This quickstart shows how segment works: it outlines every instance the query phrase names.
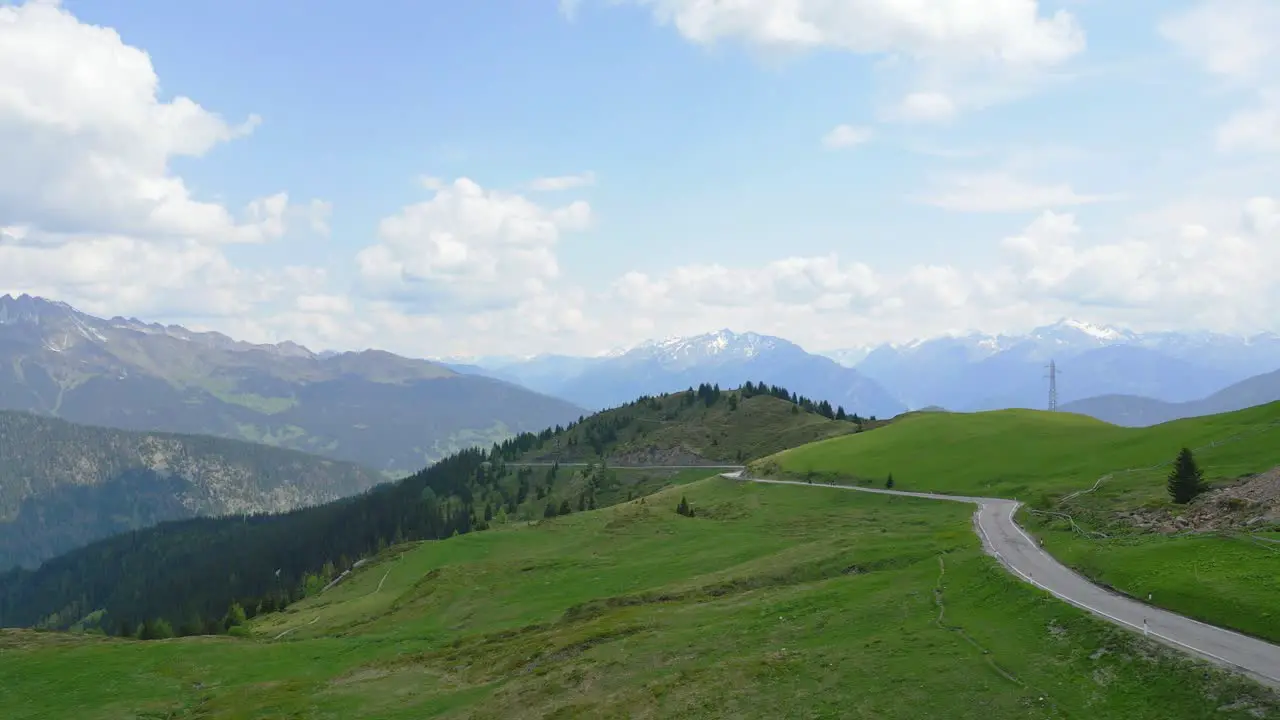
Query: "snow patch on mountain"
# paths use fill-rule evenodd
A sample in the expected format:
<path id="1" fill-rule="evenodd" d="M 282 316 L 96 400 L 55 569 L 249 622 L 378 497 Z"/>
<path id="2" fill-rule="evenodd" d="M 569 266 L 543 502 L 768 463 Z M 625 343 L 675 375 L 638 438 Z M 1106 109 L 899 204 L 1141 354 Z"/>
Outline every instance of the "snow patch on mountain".
<path id="1" fill-rule="evenodd" d="M 726 328 L 715 332 L 691 337 L 673 337 L 645 342 L 618 356 L 634 360 L 653 360 L 665 365 L 675 364 L 682 365 L 706 361 L 742 359 L 749 359 L 776 349 L 795 347 L 793 343 L 779 338 L 751 332 L 737 333 Z"/>

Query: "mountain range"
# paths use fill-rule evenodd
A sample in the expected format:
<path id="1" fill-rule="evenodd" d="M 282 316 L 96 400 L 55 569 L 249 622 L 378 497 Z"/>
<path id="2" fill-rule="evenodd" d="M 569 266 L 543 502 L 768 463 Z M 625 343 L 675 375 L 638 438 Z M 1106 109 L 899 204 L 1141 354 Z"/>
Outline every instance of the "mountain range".
<path id="1" fill-rule="evenodd" d="M 1245 379 L 1197 400 L 1173 403 L 1142 396 L 1113 394 L 1084 399 L 1061 406 L 1061 410 L 1087 415 L 1121 426 L 1142 427 L 1184 418 L 1217 414 L 1239 410 L 1280 400 L 1280 370 Z"/>
<path id="2" fill-rule="evenodd" d="M 646 342 L 633 348 L 595 357 L 544 355 L 526 359 L 476 359 L 469 365 L 455 364 L 451 367 L 511 381 L 595 410 L 617 406 L 642 395 L 679 391 L 707 382 L 733 388 L 749 381 L 783 386 L 817 400 L 824 400 L 863 416 L 891 417 L 908 409 L 892 393 L 857 369 L 844 367 L 830 358 L 809 353 L 794 343 L 781 338 L 749 332 L 738 333 L 726 329 L 697 336 Z"/>
<path id="3" fill-rule="evenodd" d="M 1206 396 L 1234 382 L 1280 367 L 1280 335 L 1242 337 L 1205 333 L 1139 333 L 1065 319 L 1022 335 L 970 335 L 942 337 L 898 345 L 881 345 L 870 350 L 854 367 L 880 382 L 912 408 L 935 404 L 961 412 L 1009 407 L 1044 408 L 1048 401 L 1047 363 L 1052 359 L 1060 372 L 1057 383 L 1060 404 L 1111 394 L 1136 395 L 1172 403 L 1186 402 Z"/>
<path id="4" fill-rule="evenodd" d="M 782 338 L 726 330 L 692 337 L 653 341 L 598 357 L 543 355 L 527 358 L 479 358 L 451 366 L 458 370 L 507 380 L 593 408 L 610 407 L 637 393 L 670 391 L 708 380 L 733 386 L 752 375 L 868 415 L 890 416 L 906 409 L 941 407 L 956 411 L 1047 407 L 1049 398 L 1047 364 L 1056 363 L 1059 407 L 1128 423 L 1153 418 L 1171 419 L 1195 412 L 1202 399 L 1216 412 L 1268 401 L 1267 380 L 1257 380 L 1227 392 L 1224 388 L 1280 368 L 1280 334 L 1237 336 L 1216 333 L 1138 332 L 1066 319 L 1022 334 L 967 334 L 875 346 L 856 346 L 815 355 Z M 1206 401 L 1221 390 L 1232 399 L 1228 402 Z M 854 372 L 839 372 L 832 363 Z"/>
<path id="5" fill-rule="evenodd" d="M 200 516 L 287 511 L 360 493 L 385 480 L 380 474 L 350 463 L 334 461 L 295 451 L 215 437 L 136 432 L 80 425 L 24 412 L 0 411 L 0 570 L 17 565 L 32 567 L 44 560 L 97 539 L 166 521 Z"/>
<path id="6" fill-rule="evenodd" d="M 134 430 L 202 434 L 252 441 L 310 452 L 388 472 L 410 472 L 461 448 L 498 441 L 520 431 L 540 429 L 579 417 L 583 408 L 502 380 L 457 372 L 437 363 L 401 357 L 382 351 L 315 353 L 290 341 L 273 345 L 244 343 L 215 332 L 194 332 L 180 326 L 149 323 L 121 316 L 105 320 L 80 312 L 66 304 L 36 297 L 0 295 L 0 409 L 31 411 L 80 423 Z"/>

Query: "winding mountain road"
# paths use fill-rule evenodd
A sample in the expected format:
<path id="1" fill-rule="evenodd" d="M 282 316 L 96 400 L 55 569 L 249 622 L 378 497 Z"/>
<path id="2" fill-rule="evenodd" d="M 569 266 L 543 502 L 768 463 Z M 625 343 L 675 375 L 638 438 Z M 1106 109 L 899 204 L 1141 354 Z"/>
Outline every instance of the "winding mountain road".
<path id="1" fill-rule="evenodd" d="M 1015 500 L 922 493 L 840 485 L 816 485 L 870 493 L 977 504 L 974 523 L 985 549 L 1016 575 L 1060 599 L 1120 626 L 1144 634 L 1165 644 L 1243 673 L 1267 685 L 1280 689 L 1280 646 L 1184 617 L 1105 590 L 1060 563 L 1047 553 L 1015 522 L 1013 516 L 1020 504 Z M 771 484 L 814 486 L 807 482 L 744 477 L 743 470 L 721 473 L 725 478 Z"/>

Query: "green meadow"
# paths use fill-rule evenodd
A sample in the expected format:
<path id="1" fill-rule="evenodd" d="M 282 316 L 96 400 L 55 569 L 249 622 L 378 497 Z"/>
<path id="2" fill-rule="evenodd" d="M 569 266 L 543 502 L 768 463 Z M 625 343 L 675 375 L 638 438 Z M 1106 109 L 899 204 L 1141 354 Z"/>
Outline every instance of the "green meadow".
<path id="1" fill-rule="evenodd" d="M 1112 627 L 1013 579 L 981 551 L 964 505 L 867 495 L 828 488 L 765 486 L 710 477 L 608 508 L 429 542 L 393 547 L 327 592 L 253 621 L 244 637 L 188 638 L 149 642 L 13 630 L 0 635 L 0 704 L 9 720 L 48 718 L 647 718 L 1110 718 L 1256 718 L 1280 711 L 1270 692 Z M 695 509 L 692 518 L 674 512 L 682 496 Z"/>

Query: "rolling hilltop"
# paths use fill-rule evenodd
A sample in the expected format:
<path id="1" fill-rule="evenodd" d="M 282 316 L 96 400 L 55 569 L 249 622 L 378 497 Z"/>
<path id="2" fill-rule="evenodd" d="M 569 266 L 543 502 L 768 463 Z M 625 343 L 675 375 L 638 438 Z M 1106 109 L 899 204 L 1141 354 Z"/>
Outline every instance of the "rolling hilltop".
<path id="1" fill-rule="evenodd" d="M 497 379 L 457 373 L 436 363 L 405 358 L 379 351 L 317 354 L 295 344 L 257 345 L 236 341 L 217 333 L 204 333 L 117 317 L 104 321 L 63 304 L 25 295 L 16 298 L 0 295 L 0 409 L 25 410 L 87 424 L 135 430 L 203 434 L 264 443 L 319 454 L 387 472 L 411 472 L 454 451 L 570 420 L 583 412 L 576 406 Z"/>
<path id="2" fill-rule="evenodd" d="M 172 522 L 102 540 L 47 561 L 37 569 L 0 575 L 0 625 L 69 627 L 100 611 L 94 622 L 113 633 L 151 619 L 165 619 L 174 627 L 200 628 L 223 614 L 234 600 L 251 609 L 284 605 L 390 544 L 411 540 L 437 539 L 503 524 L 586 510 L 631 499 L 688 478 L 672 472 L 631 473 L 606 467 L 627 458 L 660 457 L 672 464 L 704 464 L 759 457 L 787 446 L 876 426 L 859 418 L 835 419 L 839 411 L 775 387 L 720 391 L 705 384 L 697 391 L 645 398 L 618 409 L 538 433 L 525 433 L 488 448 L 460 451 L 398 482 L 381 485 L 361 495 L 286 513 Z M 588 467 L 529 467 L 528 463 L 557 461 L 593 463 Z"/>
<path id="3" fill-rule="evenodd" d="M 521 459 L 531 462 L 605 460 L 618 465 L 694 465 L 716 463 L 739 463 L 819 439 L 871 429 L 883 422 L 846 413 L 844 409 L 796 395 L 781 387 L 750 383 L 737 390 L 722 391 L 719 387 L 703 383 L 695 390 L 647 397 L 588 417 L 559 432 L 548 430 L 536 437 L 541 445 L 527 449 Z"/>
<path id="4" fill-rule="evenodd" d="M 286 511 L 359 493 L 384 480 L 381 475 L 355 465 L 273 447 L 213 437 L 134 432 L 82 425 L 22 412 L 0 411 L 0 568 L 30 566 L 91 541 L 167 521 L 197 516 Z"/>
<path id="5" fill-rule="evenodd" d="M 1075 413 L 1010 410 L 975 414 L 924 413 L 902 418 L 877 432 L 826 440 L 787 450 L 753 463 L 748 471 L 759 475 L 882 486 L 892 473 L 895 489 L 1021 499 L 1030 505 L 1020 522 L 1041 536 L 1050 553 L 1096 581 L 1196 619 L 1280 642 L 1280 625 L 1274 620 L 1280 589 L 1280 454 L 1280 402 L 1230 413 L 1186 419 L 1146 428 L 1123 428 Z M 1210 489 L 1186 505 L 1171 503 L 1166 486 L 1172 462 L 1182 448 L 1192 449 Z"/>

